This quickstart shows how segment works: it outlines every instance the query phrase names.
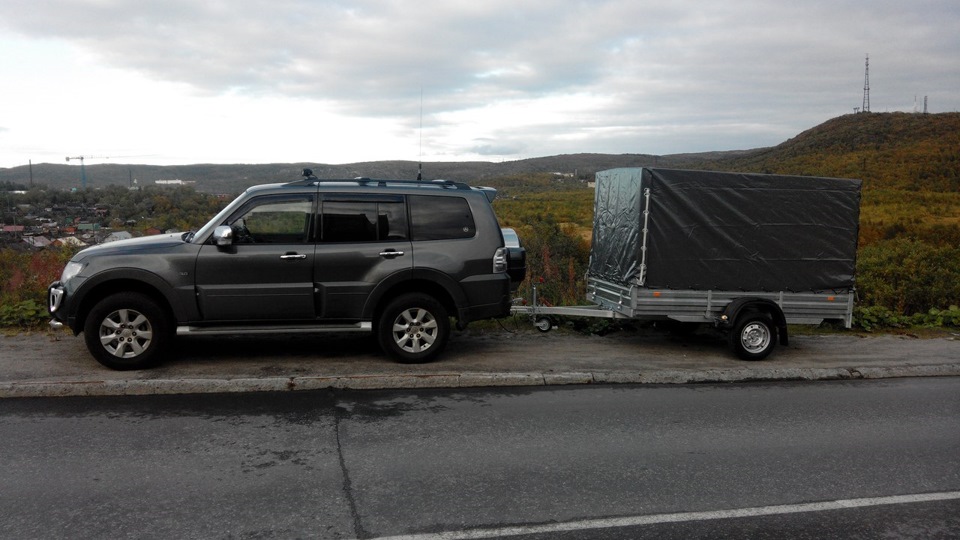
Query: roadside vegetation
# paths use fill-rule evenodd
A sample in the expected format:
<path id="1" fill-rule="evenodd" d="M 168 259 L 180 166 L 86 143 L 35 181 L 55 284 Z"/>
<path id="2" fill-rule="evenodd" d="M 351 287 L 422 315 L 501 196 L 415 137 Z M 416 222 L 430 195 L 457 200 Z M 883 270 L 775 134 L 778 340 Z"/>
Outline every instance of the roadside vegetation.
<path id="1" fill-rule="evenodd" d="M 854 313 L 854 325 L 866 331 L 920 327 L 960 328 L 960 113 L 928 115 L 898 113 L 846 115 L 827 122 L 773 148 L 708 163 L 695 168 L 752 172 L 854 178 L 863 179 L 857 272 L 858 303 Z M 528 279 L 520 291 L 529 298 L 529 284 L 544 278 L 538 289 L 544 298 L 558 305 L 584 302 L 584 275 L 589 254 L 589 235 L 592 224 L 593 191 L 584 185 L 543 174 L 505 179 L 490 183 L 501 190 L 496 212 L 503 222 L 517 229 L 528 250 Z M 532 185 L 541 186 L 537 192 L 530 191 Z"/>
<path id="2" fill-rule="evenodd" d="M 0 192 L 4 192 L 4 226 L 24 221 L 23 214 L 31 214 L 55 225 L 49 236 L 64 236 L 63 232 L 80 221 L 93 222 L 103 230 L 122 230 L 141 235 L 173 230 L 180 231 L 192 230 L 202 225 L 230 200 L 196 191 L 191 187 L 148 187 L 141 190 L 130 190 L 124 187 L 112 186 L 96 190 L 92 189 L 69 191 L 0 184 Z M 47 286 L 59 277 L 64 265 L 80 248 L 72 245 L 50 246 L 40 249 L 30 248 L 12 235 L 5 234 L 7 243 L 0 245 L 0 327 L 13 328 L 41 327 L 50 319 L 47 310 Z"/>
<path id="3" fill-rule="evenodd" d="M 960 328 L 960 144 L 960 113 L 930 115 L 869 113 L 835 118 L 778 146 L 708 163 L 695 168 L 856 178 L 863 179 L 857 272 L 858 303 L 855 309 L 855 325 L 865 331 L 919 327 Z M 472 183 L 495 186 L 500 191 L 494 205 L 502 226 L 516 228 L 528 253 L 528 277 L 518 294 L 529 299 L 531 284 L 537 284 L 540 297 L 557 306 L 584 303 L 584 278 L 589 256 L 593 211 L 593 190 L 586 185 L 587 174 L 524 173 L 479 180 Z M 23 203 L 38 208 L 99 206 L 106 209 L 103 225 L 144 234 L 151 229 L 195 230 L 231 199 L 198 192 L 190 187 L 154 188 L 132 191 L 117 186 L 99 190 L 67 191 L 32 189 L 8 202 L 10 208 Z M 65 247 L 26 251 L 9 248 L 0 249 L 0 327 L 38 327 L 46 322 L 46 286 L 55 279 L 76 248 Z M 0 185 L 0 191 L 16 187 Z"/>

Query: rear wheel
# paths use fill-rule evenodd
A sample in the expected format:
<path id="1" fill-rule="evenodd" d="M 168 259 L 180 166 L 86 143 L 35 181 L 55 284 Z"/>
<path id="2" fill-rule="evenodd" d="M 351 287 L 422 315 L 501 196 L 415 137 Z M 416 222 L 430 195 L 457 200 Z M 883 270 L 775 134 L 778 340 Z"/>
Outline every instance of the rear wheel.
<path id="1" fill-rule="evenodd" d="M 387 305 L 378 322 L 378 338 L 383 349 L 401 363 L 423 363 L 431 361 L 439 355 L 448 341 L 450 328 L 449 317 L 444 306 L 430 296 L 422 293 L 410 293 L 398 297 Z"/>
<path id="2" fill-rule="evenodd" d="M 748 312 L 740 315 L 729 337 L 732 350 L 740 358 L 746 360 L 761 360 L 769 356 L 777 342 L 776 330 L 770 315 L 765 313 L 757 312 Z"/>
<path id="3" fill-rule="evenodd" d="M 163 311 L 156 302 L 144 295 L 138 293 L 124 292 L 109 296 L 97 303 L 87 316 L 84 328 L 84 336 L 87 347 L 96 360 L 105 366 L 119 370 L 131 370 L 151 367 L 160 361 L 162 352 L 166 347 L 171 338 L 169 331 L 170 325 Z"/>

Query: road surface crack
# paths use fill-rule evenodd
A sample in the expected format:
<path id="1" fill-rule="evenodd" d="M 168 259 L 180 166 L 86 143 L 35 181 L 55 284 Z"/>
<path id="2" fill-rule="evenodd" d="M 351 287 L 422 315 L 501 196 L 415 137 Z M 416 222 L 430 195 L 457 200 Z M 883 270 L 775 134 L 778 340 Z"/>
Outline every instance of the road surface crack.
<path id="1" fill-rule="evenodd" d="M 341 419 L 345 411 L 341 406 L 335 404 L 334 409 L 335 432 L 338 457 L 340 467 L 343 479 L 343 491 L 348 503 L 353 522 L 355 537 L 359 539 L 364 538 L 369 538 L 370 536 L 364 529 L 362 524 L 361 517 L 358 511 L 348 467 L 347 466 L 341 441 L 341 435 L 340 431 Z"/>

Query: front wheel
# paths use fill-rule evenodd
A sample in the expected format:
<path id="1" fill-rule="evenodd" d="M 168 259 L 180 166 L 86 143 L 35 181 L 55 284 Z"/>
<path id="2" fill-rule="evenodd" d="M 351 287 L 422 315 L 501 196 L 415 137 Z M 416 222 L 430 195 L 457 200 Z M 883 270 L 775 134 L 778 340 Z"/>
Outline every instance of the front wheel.
<path id="1" fill-rule="evenodd" d="M 378 338 L 384 351 L 402 363 L 423 363 L 431 361 L 439 355 L 448 341 L 450 328 L 449 317 L 443 305 L 429 295 L 418 293 L 410 293 L 398 297 L 388 304 L 378 321 Z"/>
<path id="2" fill-rule="evenodd" d="M 744 360 L 761 360 L 770 355 L 777 342 L 776 331 L 771 316 L 765 313 L 749 312 L 739 316 L 729 337 L 732 350 L 740 358 Z"/>
<path id="3" fill-rule="evenodd" d="M 84 328 L 84 336 L 87 347 L 97 361 L 110 368 L 120 370 L 143 369 L 154 365 L 160 361 L 162 351 L 170 341 L 169 324 L 163 310 L 150 298 L 139 293 L 125 292 L 111 295 L 98 302 L 87 316 Z"/>

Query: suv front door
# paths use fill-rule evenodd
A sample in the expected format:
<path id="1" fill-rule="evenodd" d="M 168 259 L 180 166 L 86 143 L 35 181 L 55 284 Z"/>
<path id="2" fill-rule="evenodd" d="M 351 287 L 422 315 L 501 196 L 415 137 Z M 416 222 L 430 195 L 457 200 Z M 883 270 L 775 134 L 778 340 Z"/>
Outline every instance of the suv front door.
<path id="1" fill-rule="evenodd" d="M 315 255 L 313 228 L 314 196 L 310 194 L 264 195 L 249 201 L 223 223 L 232 227 L 233 245 L 219 246 L 209 243 L 201 247 L 196 266 L 196 286 L 201 313 L 205 321 L 309 320 L 315 317 L 313 268 Z"/>
<path id="2" fill-rule="evenodd" d="M 320 238 L 317 244 L 314 274 L 318 291 L 318 316 L 328 320 L 359 320 L 370 294 L 377 285 L 396 274 L 412 270 L 413 256 L 409 236 L 406 206 L 402 195 L 323 194 L 320 201 Z"/>

